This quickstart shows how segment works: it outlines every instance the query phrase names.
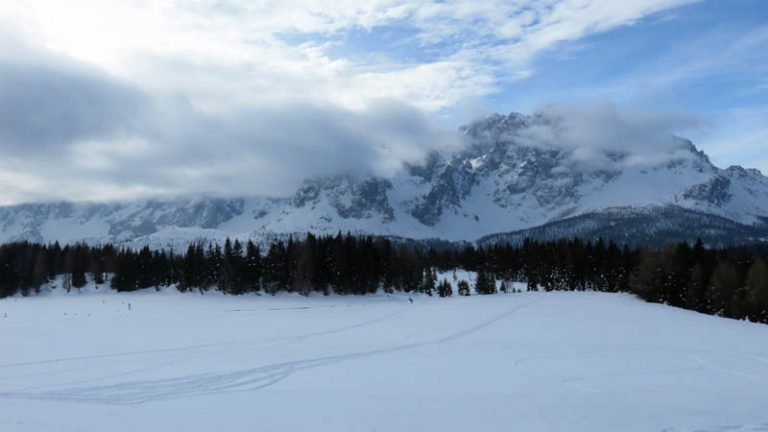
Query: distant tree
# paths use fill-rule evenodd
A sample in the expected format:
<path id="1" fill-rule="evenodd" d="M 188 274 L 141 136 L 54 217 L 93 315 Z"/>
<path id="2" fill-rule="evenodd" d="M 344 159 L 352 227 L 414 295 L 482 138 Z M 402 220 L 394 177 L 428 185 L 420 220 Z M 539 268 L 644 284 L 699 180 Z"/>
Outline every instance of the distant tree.
<path id="1" fill-rule="evenodd" d="M 244 268 L 244 279 L 248 290 L 256 292 L 260 290 L 262 273 L 262 261 L 259 248 L 250 239 L 246 246 L 246 252 Z"/>
<path id="2" fill-rule="evenodd" d="M 73 286 L 72 279 L 72 274 L 74 266 L 74 261 L 75 259 L 74 254 L 69 246 L 65 246 L 64 250 L 62 252 L 64 256 L 63 263 L 63 267 L 62 288 L 69 292 Z"/>
<path id="3" fill-rule="evenodd" d="M 485 295 L 492 294 L 496 293 L 495 280 L 484 270 L 482 268 L 478 270 L 475 290 L 477 294 Z"/>
<path id="4" fill-rule="evenodd" d="M 470 294 L 470 287 L 469 283 L 465 280 L 461 279 L 460 281 L 459 279 L 457 286 L 458 290 L 458 294 L 461 296 L 469 296 Z"/>
<path id="5" fill-rule="evenodd" d="M 241 242 L 236 239 L 233 243 L 231 255 L 228 259 L 228 270 L 230 275 L 232 294 L 244 294 L 247 290 L 247 286 L 245 280 L 245 260 L 243 246 Z"/>
<path id="6" fill-rule="evenodd" d="M 221 247 L 217 244 L 209 244 L 209 245 L 205 253 L 204 268 L 203 277 L 204 277 L 202 286 L 200 286 L 201 291 L 207 290 L 212 287 L 218 287 L 222 279 L 223 255 Z"/>
<path id="7" fill-rule="evenodd" d="M 737 285 L 734 290 L 729 304 L 727 308 L 727 316 L 736 319 L 746 319 L 749 315 L 749 306 L 747 303 L 747 288 L 743 285 Z"/>
<path id="8" fill-rule="evenodd" d="M 691 271 L 689 280 L 686 289 L 684 307 L 691 310 L 700 311 L 705 311 L 705 304 L 704 295 L 708 285 L 709 276 L 702 263 L 697 262 Z"/>
<path id="9" fill-rule="evenodd" d="M 48 252 L 41 249 L 37 254 L 35 260 L 32 277 L 32 283 L 37 293 L 41 285 L 48 282 Z"/>
<path id="10" fill-rule="evenodd" d="M 667 265 L 661 253 L 647 249 L 643 249 L 640 254 L 640 258 L 638 264 L 631 273 L 629 280 L 629 286 L 630 292 L 648 301 L 655 302 L 664 302 L 666 297 L 664 291 L 667 281 L 667 273 L 664 271 Z"/>
<path id="11" fill-rule="evenodd" d="M 535 274 L 531 273 L 527 276 L 527 280 L 526 289 L 527 291 L 532 292 L 538 291 L 538 280 Z"/>
<path id="12" fill-rule="evenodd" d="M 158 286 L 158 270 L 155 265 L 155 260 L 151 251 L 148 246 L 144 246 L 139 252 L 135 259 L 135 269 L 136 289 L 143 289 Z"/>
<path id="13" fill-rule="evenodd" d="M 420 291 L 430 296 L 431 296 L 436 288 L 437 278 L 436 274 L 434 270 L 429 268 L 424 268 L 423 273 L 423 281 L 421 285 Z"/>
<path id="14" fill-rule="evenodd" d="M 453 290 L 451 285 L 447 280 L 443 279 L 443 281 L 439 284 L 437 289 L 439 297 L 448 297 L 452 296 L 453 292 Z"/>
<path id="15" fill-rule="evenodd" d="M 222 253 L 219 270 L 216 276 L 216 286 L 224 293 L 231 294 L 235 294 L 234 279 L 235 270 L 233 265 L 235 260 L 234 255 L 233 248 L 231 240 L 227 237 L 225 240 L 224 247 Z"/>
<path id="16" fill-rule="evenodd" d="M 738 286 L 739 278 L 738 270 L 734 264 L 728 260 L 723 260 L 716 265 L 711 276 L 708 288 L 705 294 L 709 313 L 717 315 L 724 316 L 728 312 L 731 301 Z"/>
<path id="17" fill-rule="evenodd" d="M 307 241 L 295 247 L 297 257 L 294 271 L 292 273 L 292 285 L 301 295 L 308 296 L 315 287 L 317 271 L 318 256 L 316 241 L 312 235 Z"/>
<path id="18" fill-rule="evenodd" d="M 700 240 L 693 247 L 683 244 L 639 250 L 600 241 L 593 243 L 577 239 L 540 242 L 525 240 L 522 245 L 500 244 L 479 248 L 435 248 L 403 243 L 393 246 L 390 240 L 350 235 L 318 236 L 309 233 L 302 239 L 289 238 L 287 243 L 279 240 L 269 244 L 265 256 L 254 242 L 224 241 L 223 248 L 212 241 L 205 250 L 201 244 L 190 244 L 185 254 L 147 248 L 117 250 L 110 245 L 93 247 L 81 244 L 64 246 L 18 242 L 0 245 L 0 298 L 16 294 L 28 295 L 52 278 L 62 278 L 65 290 L 85 285 L 89 274 L 97 284 L 103 283 L 107 274 L 112 288 L 121 291 L 177 284 L 179 290 L 214 288 L 232 294 L 264 289 L 268 292 L 297 291 L 305 295 L 313 292 L 364 295 L 378 290 L 432 293 L 445 297 L 453 294 L 454 289 L 445 279 L 438 283 L 437 274 L 452 271 L 460 295 L 471 295 L 469 282 L 458 280 L 457 269 L 477 272 L 476 289 L 478 294 L 490 294 L 496 291 L 495 278 L 499 278 L 502 292 L 512 291 L 509 280 L 527 280 L 529 289 L 572 290 L 629 291 L 644 299 L 730 317 L 768 322 L 768 246 L 756 245 L 719 249 L 707 249 Z"/>
<path id="19" fill-rule="evenodd" d="M 263 261 L 263 274 L 264 288 L 266 292 L 273 295 L 279 291 L 287 289 L 287 282 L 285 278 L 284 267 L 287 260 L 285 245 L 281 240 L 271 244 L 267 255 Z"/>
<path id="20" fill-rule="evenodd" d="M 749 312 L 750 316 L 753 320 L 768 323 L 768 262 L 757 258 L 750 268 L 747 276 L 746 285 L 746 297 L 749 308 Z"/>
<path id="21" fill-rule="evenodd" d="M 418 289 L 423 279 L 423 271 L 419 256 L 417 251 L 404 245 L 401 245 L 398 251 L 399 257 L 399 266 L 400 278 L 402 285 L 402 289 L 406 292 L 410 292 Z"/>
<path id="22" fill-rule="evenodd" d="M 182 262 L 181 274 L 179 287 L 181 291 L 190 291 L 194 289 L 202 289 L 206 282 L 205 270 L 206 266 L 205 254 L 201 243 L 193 243 L 188 246 L 187 251 Z"/>
<path id="23" fill-rule="evenodd" d="M 137 254 L 131 250 L 122 250 L 116 258 L 115 271 L 111 281 L 111 287 L 119 291 L 133 291 L 137 289 L 138 285 L 138 273 Z"/>
<path id="24" fill-rule="evenodd" d="M 93 260 L 92 265 L 91 271 L 94 284 L 99 285 L 103 285 L 105 282 L 104 268 L 105 266 L 104 261 L 102 257 L 98 257 Z"/>
<path id="25" fill-rule="evenodd" d="M 504 280 L 502 280 L 500 284 L 500 289 L 499 287 L 500 292 L 504 293 L 508 293 L 509 291 L 509 289 L 506 281 Z"/>

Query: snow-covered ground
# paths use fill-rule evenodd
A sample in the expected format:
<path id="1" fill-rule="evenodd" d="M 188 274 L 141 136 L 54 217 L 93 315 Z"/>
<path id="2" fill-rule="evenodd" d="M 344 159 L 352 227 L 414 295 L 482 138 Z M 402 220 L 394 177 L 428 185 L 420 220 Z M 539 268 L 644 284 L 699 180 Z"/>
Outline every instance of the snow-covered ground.
<path id="1" fill-rule="evenodd" d="M 414 296 L 412 304 L 405 295 L 356 297 L 234 296 L 151 291 L 127 294 L 93 291 L 0 300 L 0 431 L 422 431 L 768 431 L 768 326 L 717 318 L 639 301 L 627 295 L 591 293 L 517 293 L 442 299 Z"/>

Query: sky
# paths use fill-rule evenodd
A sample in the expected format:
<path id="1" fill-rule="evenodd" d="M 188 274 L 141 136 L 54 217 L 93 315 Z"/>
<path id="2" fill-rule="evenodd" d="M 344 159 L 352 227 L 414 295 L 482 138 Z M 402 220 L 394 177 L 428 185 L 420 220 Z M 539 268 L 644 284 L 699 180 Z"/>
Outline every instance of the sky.
<path id="1" fill-rule="evenodd" d="M 559 112 L 578 112 L 608 106 L 608 116 L 596 123 L 637 124 L 625 119 L 653 117 L 667 131 L 691 138 L 720 167 L 736 164 L 768 171 L 768 4 L 763 0 L 544 0 L 540 1 L 332 0 L 69 0 L 0 0 L 0 204 L 63 199 L 97 201 L 194 194 L 289 194 L 304 178 L 346 171 L 360 174 L 391 175 L 405 162 L 419 162 L 429 151 L 461 149 L 460 125 L 492 113 L 532 113 L 560 106 Z"/>

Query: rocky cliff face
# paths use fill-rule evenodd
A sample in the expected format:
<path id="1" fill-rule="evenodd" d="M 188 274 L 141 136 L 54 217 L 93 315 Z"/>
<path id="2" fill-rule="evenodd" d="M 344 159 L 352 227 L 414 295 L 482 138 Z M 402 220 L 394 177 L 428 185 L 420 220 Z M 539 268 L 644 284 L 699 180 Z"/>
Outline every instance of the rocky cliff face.
<path id="1" fill-rule="evenodd" d="M 280 198 L 248 197 L 183 199 L 110 204 L 58 203 L 48 204 L 26 204 L 0 208 L 0 242 L 18 240 L 137 244 L 181 247 L 191 241 L 229 237 L 258 238 L 311 231 L 330 234 L 340 231 L 421 239 L 432 238 L 473 241 L 500 233 L 536 233 L 535 228 L 546 228 L 547 236 L 608 235 L 603 227 L 614 219 L 633 226 L 658 225 L 669 238 L 694 238 L 702 233 L 689 223 L 692 219 L 708 221 L 703 226 L 715 229 L 725 239 L 731 231 L 737 240 L 752 241 L 761 238 L 768 216 L 768 179 L 758 171 L 735 167 L 719 169 L 688 140 L 671 136 L 665 151 L 657 157 L 639 156 L 629 149 L 582 147 L 559 142 L 559 120 L 540 115 L 528 116 L 513 113 L 507 116 L 494 115 L 461 128 L 468 145 L 457 153 L 433 153 L 419 165 L 406 165 L 393 178 L 360 178 L 342 174 L 325 178 L 308 179 L 292 196 Z M 639 236 L 639 230 L 625 230 L 624 240 Z"/>

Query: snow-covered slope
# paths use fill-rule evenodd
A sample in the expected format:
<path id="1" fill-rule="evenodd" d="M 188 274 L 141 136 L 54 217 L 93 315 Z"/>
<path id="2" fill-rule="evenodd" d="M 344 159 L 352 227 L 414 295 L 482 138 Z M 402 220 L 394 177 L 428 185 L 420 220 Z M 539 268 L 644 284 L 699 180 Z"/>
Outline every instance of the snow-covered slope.
<path id="1" fill-rule="evenodd" d="M 0 299 L 0 429 L 4 432 L 49 431 L 393 431 L 660 432 L 766 431 L 766 384 L 768 380 L 768 326 L 720 318 L 640 301 L 627 295 L 581 292 L 525 293 L 446 298 L 414 296 L 412 305 L 405 295 L 353 297 L 243 296 L 165 292 L 122 293 L 97 291 Z"/>
<path id="2" fill-rule="evenodd" d="M 488 235 L 526 230 L 581 216 L 613 214 L 649 214 L 644 223 L 659 224 L 685 238 L 698 236 L 683 218 L 672 217 L 678 210 L 727 219 L 757 239 L 765 235 L 768 217 L 768 179 L 758 171 L 734 167 L 718 169 L 689 140 L 668 136 L 668 142 L 651 154 L 605 148 L 581 147 L 566 141 L 559 133 L 562 128 L 557 119 L 540 115 L 526 116 L 514 113 L 507 116 L 495 115 L 461 128 L 468 145 L 457 153 L 433 153 L 420 165 L 406 165 L 393 178 L 360 178 L 342 174 L 330 177 L 310 179 L 290 197 L 199 198 L 112 204 L 29 204 L 0 208 L 0 242 L 16 240 L 105 242 L 181 247 L 192 240 L 230 237 L 263 239 L 275 235 L 311 232 L 331 234 L 344 231 L 420 239 L 431 238 L 472 241 Z"/>

